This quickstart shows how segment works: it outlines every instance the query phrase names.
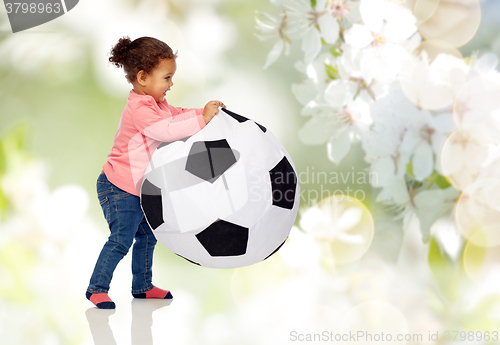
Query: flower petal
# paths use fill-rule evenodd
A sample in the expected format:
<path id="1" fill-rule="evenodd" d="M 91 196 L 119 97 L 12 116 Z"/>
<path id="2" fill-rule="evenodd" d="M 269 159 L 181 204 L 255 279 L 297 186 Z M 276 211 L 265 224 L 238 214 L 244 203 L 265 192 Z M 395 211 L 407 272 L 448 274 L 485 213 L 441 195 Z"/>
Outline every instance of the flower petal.
<path id="1" fill-rule="evenodd" d="M 370 115 L 370 106 L 364 101 L 360 98 L 353 101 L 349 101 L 347 104 L 347 109 L 350 111 L 353 121 L 358 124 L 362 123 L 369 126 L 373 123 L 373 121 Z"/>
<path id="2" fill-rule="evenodd" d="M 321 36 L 318 30 L 313 26 L 307 30 L 302 40 L 301 48 L 305 55 L 305 62 L 310 63 L 319 53 L 321 49 Z"/>
<path id="3" fill-rule="evenodd" d="M 450 113 L 443 113 L 431 118 L 430 123 L 433 129 L 440 133 L 450 133 L 456 129 L 456 126 Z"/>
<path id="4" fill-rule="evenodd" d="M 299 131 L 299 138 L 304 144 L 309 145 L 317 145 L 324 144 L 332 134 L 332 124 L 335 120 L 333 118 L 318 116 L 313 116 Z"/>
<path id="5" fill-rule="evenodd" d="M 384 46 L 376 47 L 369 47 L 364 50 L 360 63 L 361 71 L 363 77 L 367 82 L 375 79 L 380 82 L 385 81 L 390 81 L 394 80 L 403 67 L 405 62 L 410 58 L 409 54 L 405 49 L 398 45 L 390 43 L 386 43 Z"/>
<path id="6" fill-rule="evenodd" d="M 378 195 L 376 199 L 377 202 L 381 202 L 385 201 L 392 202 L 399 205 L 402 205 L 408 202 L 410 199 L 407 187 L 404 178 L 398 177 L 394 177 L 389 179 L 386 183 L 386 185 Z"/>
<path id="7" fill-rule="evenodd" d="M 352 244 L 362 244 L 366 241 L 365 240 L 362 235 L 355 235 L 341 232 L 337 234 L 337 239 L 342 242 Z"/>
<path id="8" fill-rule="evenodd" d="M 346 43 L 356 48 L 363 48 L 369 45 L 374 39 L 374 37 L 366 26 L 357 24 L 353 24 L 353 26 L 344 32 L 344 38 Z"/>
<path id="9" fill-rule="evenodd" d="M 373 32 L 380 33 L 382 30 L 383 20 L 384 0 L 363 0 L 360 5 L 360 11 L 362 19 L 365 25 Z"/>
<path id="10" fill-rule="evenodd" d="M 373 173 L 374 178 L 370 181 L 374 187 L 381 187 L 385 186 L 387 182 L 395 176 L 395 165 L 393 159 L 390 157 L 385 157 L 376 161 L 371 165 L 370 170 L 370 177 Z"/>
<path id="11" fill-rule="evenodd" d="M 433 151 L 431 147 L 428 142 L 422 141 L 417 147 L 412 160 L 413 173 L 415 177 L 418 181 L 421 181 L 428 177 L 433 172 L 434 166 L 434 162 Z"/>
<path id="12" fill-rule="evenodd" d="M 320 28 L 321 34 L 325 41 L 330 44 L 334 44 L 338 40 L 339 36 L 339 25 L 336 19 L 327 13 L 326 15 L 321 16 L 318 20 L 318 24 Z"/>
<path id="13" fill-rule="evenodd" d="M 342 160 L 349 151 L 351 146 L 350 134 L 350 130 L 345 130 L 337 137 L 332 137 L 327 145 L 328 156 L 331 161 L 337 164 Z"/>
<path id="14" fill-rule="evenodd" d="M 357 225 L 360 221 L 363 213 L 362 209 L 358 207 L 350 207 L 342 213 L 336 223 L 337 229 L 337 231 L 342 232 L 350 229 Z"/>
<path id="15" fill-rule="evenodd" d="M 301 227 L 304 231 L 309 232 L 314 231 L 314 228 L 318 227 L 320 224 L 324 222 L 324 218 L 325 218 L 323 213 L 319 208 L 318 206 L 313 206 L 308 209 L 301 215 L 299 225 L 300 223 L 300 229 Z"/>
<path id="16" fill-rule="evenodd" d="M 284 45 L 284 41 L 280 39 L 273 47 L 269 53 L 267 57 L 266 62 L 263 68 L 264 69 L 266 69 L 278 59 L 281 54 L 283 50 Z"/>
<path id="17" fill-rule="evenodd" d="M 327 2 L 327 0 L 317 0 L 316 2 L 316 6 L 313 8 L 318 12 L 320 12 L 324 10 L 326 6 Z"/>
<path id="18" fill-rule="evenodd" d="M 316 90 L 315 85 L 311 79 L 306 79 L 300 83 L 292 84 L 292 92 L 300 103 L 305 106 L 312 100 L 316 98 L 317 94 Z"/>
<path id="19" fill-rule="evenodd" d="M 330 82 L 328 86 L 325 90 L 325 98 L 326 102 L 334 108 L 342 108 L 345 102 L 346 98 L 346 86 L 342 80 L 335 80 Z"/>
<path id="20" fill-rule="evenodd" d="M 416 19 L 409 8 L 402 6 L 398 4 L 391 3 L 386 6 L 386 10 L 384 16 L 386 20 L 386 24 L 384 28 L 384 34 L 389 41 L 393 42 L 397 42 L 405 40 L 417 31 Z"/>

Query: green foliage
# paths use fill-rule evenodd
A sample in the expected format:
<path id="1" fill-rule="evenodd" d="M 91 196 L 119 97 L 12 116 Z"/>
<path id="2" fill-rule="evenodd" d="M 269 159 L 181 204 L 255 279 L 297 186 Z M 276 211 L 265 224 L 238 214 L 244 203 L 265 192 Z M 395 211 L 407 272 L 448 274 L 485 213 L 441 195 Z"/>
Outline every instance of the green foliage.
<path id="1" fill-rule="evenodd" d="M 430 183 L 430 185 L 434 184 L 434 183 L 441 189 L 445 189 L 451 186 L 451 185 L 447 179 L 443 176 L 438 173 L 438 172 L 434 170 L 433 174 L 428 177 L 425 181 Z"/>
<path id="2" fill-rule="evenodd" d="M 3 142 L 0 139 L 0 178 L 2 177 L 6 170 L 6 154 L 4 148 Z"/>
<path id="3" fill-rule="evenodd" d="M 412 162 L 409 162 L 406 166 L 406 170 L 407 174 L 409 174 L 412 178 L 416 178 L 415 177 L 413 173 L 413 171 Z"/>
<path id="4" fill-rule="evenodd" d="M 437 241 L 432 237 L 429 244 L 429 251 L 428 258 L 429 266 L 436 281 L 437 281 L 441 294 L 449 301 L 455 301 L 459 296 L 457 291 L 459 281 L 460 281 L 463 275 L 463 270 L 459 260 L 457 264 L 441 249 Z"/>
<path id="5" fill-rule="evenodd" d="M 445 189 L 451 186 L 451 185 L 447 179 L 443 176 L 439 174 L 435 169 L 432 174 L 424 180 L 429 184 L 428 188 L 435 184 L 441 189 Z M 407 174 L 414 178 L 412 162 L 409 162 L 406 167 L 406 170 Z"/>
<path id="6" fill-rule="evenodd" d="M 13 241 L 4 246 L 0 252 L 0 266 L 4 269 L 7 276 L 3 279 L 8 279 L 10 284 L 0 288 L 0 297 L 11 302 L 21 304 L 29 304 L 33 302 L 34 298 L 33 293 L 29 290 L 25 281 L 26 277 L 30 277 L 29 273 L 36 263 L 35 257 L 32 250 L 19 242 Z"/>
<path id="7" fill-rule="evenodd" d="M 14 164 L 14 161 L 18 160 L 22 160 L 30 157 L 25 148 L 26 144 L 27 123 L 21 122 L 15 126 L 0 139 L 0 147 L 2 152 L 0 154 L 0 161 L 4 161 L 0 165 L 0 176 L 4 174 L 8 170 L 10 165 Z"/>
<path id="8" fill-rule="evenodd" d="M 338 68 L 336 67 L 330 66 L 332 65 L 325 64 L 325 66 L 326 72 L 329 78 L 333 80 L 339 79 L 340 77 L 338 73 Z"/>
<path id="9" fill-rule="evenodd" d="M 335 57 L 339 57 L 342 55 L 342 51 L 339 48 L 335 47 L 331 47 L 330 50 L 329 50 L 331 54 Z"/>
<path id="10" fill-rule="evenodd" d="M 18 152 L 23 150 L 25 146 L 25 141 L 27 126 L 25 123 L 20 123 L 12 128 L 7 134 L 3 140 L 5 144 L 5 150 L 8 152 L 13 151 Z"/>
<path id="11" fill-rule="evenodd" d="M 435 181 L 436 184 L 439 188 L 444 189 L 445 189 L 451 186 L 451 185 L 448 180 L 448 179 L 441 175 L 438 175 L 438 176 Z"/>
<path id="12" fill-rule="evenodd" d="M 0 183 L 2 179 L 5 173 L 7 165 L 6 158 L 6 154 L 4 148 L 3 142 L 0 139 Z M 0 221 L 3 216 L 8 205 L 8 201 L 4 195 L 0 184 Z"/>
<path id="13" fill-rule="evenodd" d="M 0 221 L 2 220 L 7 209 L 9 204 L 7 199 L 3 193 L 2 189 L 0 187 Z"/>
<path id="14" fill-rule="evenodd" d="M 0 139 L 0 220 L 2 220 L 4 216 L 6 210 L 8 206 L 8 201 L 5 196 L 2 190 L 1 183 L 3 177 L 6 171 L 7 167 L 7 159 L 6 154 L 3 143 Z"/>
<path id="15" fill-rule="evenodd" d="M 317 3 L 317 1 L 315 0 L 311 0 L 311 7 L 314 8 L 315 8 L 315 7 Z"/>
<path id="16" fill-rule="evenodd" d="M 409 182 L 409 185 L 413 188 L 411 189 L 415 190 L 419 188 L 422 187 L 423 183 L 419 181 L 415 180 L 413 180 Z"/>
<path id="17" fill-rule="evenodd" d="M 18 159 L 22 159 L 27 156 L 24 149 L 25 145 L 26 131 L 27 127 L 25 123 L 20 123 L 9 131 L 4 137 L 0 139 L 0 182 L 14 160 Z M 9 203 L 1 187 L 1 182 L 0 185 L 0 221 L 4 217 L 9 205 Z"/>

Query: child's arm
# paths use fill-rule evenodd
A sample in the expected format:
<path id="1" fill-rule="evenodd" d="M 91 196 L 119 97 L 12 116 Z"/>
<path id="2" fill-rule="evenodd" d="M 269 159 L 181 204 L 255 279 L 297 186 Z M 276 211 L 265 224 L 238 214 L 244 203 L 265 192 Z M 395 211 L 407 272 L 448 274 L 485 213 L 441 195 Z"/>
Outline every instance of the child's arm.
<path id="1" fill-rule="evenodd" d="M 205 126 L 206 122 L 203 114 L 198 114 L 193 108 L 184 113 L 166 119 L 160 116 L 158 107 L 152 97 L 143 97 L 138 103 L 134 105 L 133 118 L 135 127 L 144 135 L 158 141 L 167 142 L 175 141 L 195 134 Z"/>
<path id="2" fill-rule="evenodd" d="M 179 107 L 175 107 L 168 105 L 167 106 L 170 110 L 176 121 L 180 114 L 187 116 L 187 117 L 182 117 L 179 119 L 184 119 L 191 116 L 194 114 L 198 115 L 202 114 L 204 118 L 206 123 L 210 122 L 210 121 L 219 111 L 219 107 L 227 108 L 222 102 L 218 101 L 211 101 L 206 104 L 204 108 L 191 108 L 193 109 Z"/>

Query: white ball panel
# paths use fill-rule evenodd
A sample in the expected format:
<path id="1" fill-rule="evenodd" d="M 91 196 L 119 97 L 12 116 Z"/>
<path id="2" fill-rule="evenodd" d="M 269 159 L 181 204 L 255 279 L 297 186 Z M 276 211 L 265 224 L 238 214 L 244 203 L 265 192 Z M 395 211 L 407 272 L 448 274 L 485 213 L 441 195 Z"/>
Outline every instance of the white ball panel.
<path id="1" fill-rule="evenodd" d="M 226 217 L 233 213 L 234 213 L 241 209 L 246 203 L 248 199 L 248 181 L 245 173 L 244 166 L 241 161 L 239 161 L 229 168 L 219 179 L 222 180 L 225 189 L 227 184 L 226 193 L 228 197 L 229 202 L 232 207 L 232 212 L 228 214 L 220 215 L 222 217 Z"/>
<path id="2" fill-rule="evenodd" d="M 174 232 L 178 233 L 180 229 L 178 224 L 177 217 L 174 211 L 172 201 L 168 192 L 162 190 L 162 204 L 163 216 L 164 224 L 159 227 L 159 229 L 165 228 L 164 231 Z"/>
<path id="3" fill-rule="evenodd" d="M 258 259 L 257 261 L 261 261 L 269 255 L 281 245 L 286 240 L 295 220 L 294 215 L 296 215 L 297 210 L 290 210 L 274 206 L 273 205 L 259 220 L 251 229 L 250 227 L 248 246 L 250 250 L 246 253 Z"/>
<path id="4" fill-rule="evenodd" d="M 180 233 L 188 232 L 200 227 L 206 226 L 218 219 L 220 214 L 231 214 L 231 207 L 222 180 L 220 178 L 212 184 L 208 182 L 202 183 L 177 191 L 169 193 L 172 201 L 174 211 L 178 220 Z"/>
<path id="5" fill-rule="evenodd" d="M 182 140 L 169 143 L 168 145 L 159 148 L 152 153 L 152 159 L 151 157 L 150 167 L 156 169 L 162 166 L 178 159 L 186 157 L 189 149 Z"/>
<path id="6" fill-rule="evenodd" d="M 155 233 L 155 235 L 160 242 L 171 250 L 175 253 L 203 266 L 202 262 L 205 261 L 208 254 L 204 248 L 201 245 L 195 236 L 189 233 L 185 234 L 161 233 Z M 206 254 L 204 257 L 204 251 Z"/>
<path id="7" fill-rule="evenodd" d="M 234 147 L 240 154 L 242 159 L 246 163 L 263 168 L 269 168 L 273 163 L 275 164 L 280 161 L 283 156 L 278 148 L 274 147 L 265 134 L 256 124 L 251 121 L 247 121 L 240 124 L 229 133 L 226 139 L 231 147 Z"/>
<path id="8" fill-rule="evenodd" d="M 223 219 L 248 228 L 249 228 L 256 223 L 261 216 L 272 206 L 272 195 L 269 171 L 257 167 L 242 163 L 240 164 L 244 166 L 244 170 L 246 175 L 248 195 L 245 205 L 238 211 Z"/>

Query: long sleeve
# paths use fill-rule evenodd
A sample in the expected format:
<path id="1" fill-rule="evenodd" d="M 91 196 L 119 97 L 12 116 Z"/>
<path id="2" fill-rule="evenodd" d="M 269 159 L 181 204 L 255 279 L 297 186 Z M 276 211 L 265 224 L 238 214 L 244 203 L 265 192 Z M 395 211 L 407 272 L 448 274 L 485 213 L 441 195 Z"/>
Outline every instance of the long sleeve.
<path id="1" fill-rule="evenodd" d="M 140 97 L 131 105 L 133 108 L 133 122 L 138 131 L 147 137 L 160 142 L 169 142 L 181 139 L 194 134 L 205 126 L 205 122 L 200 109 L 188 109 L 169 106 L 161 110 L 155 101 L 152 97 Z"/>

